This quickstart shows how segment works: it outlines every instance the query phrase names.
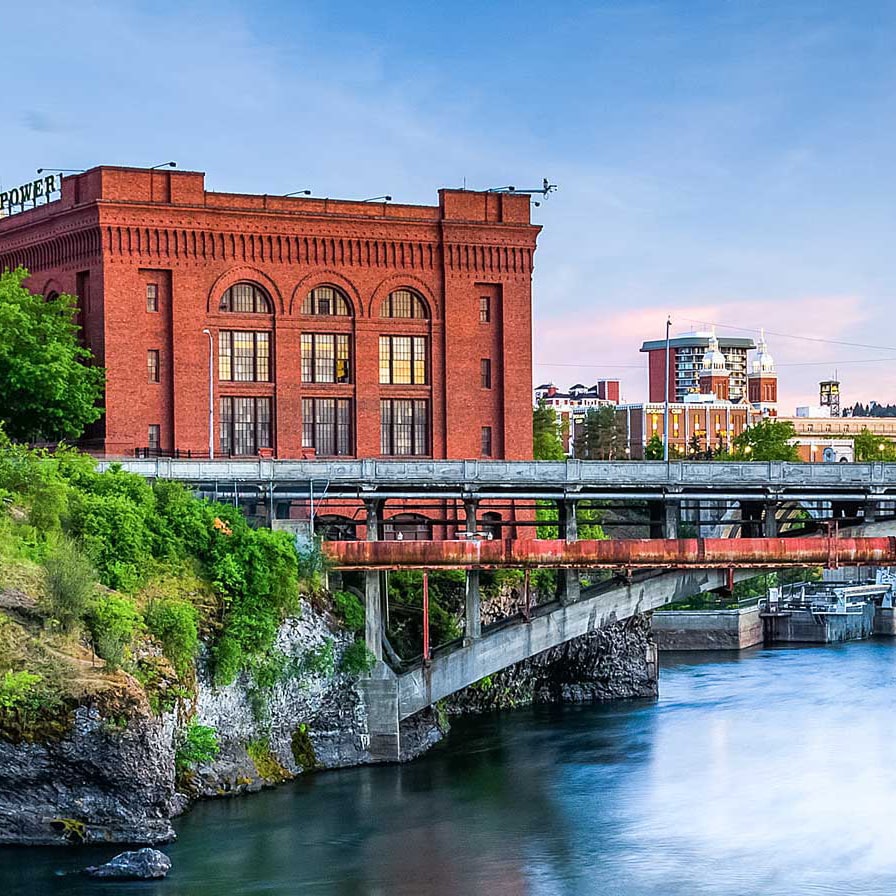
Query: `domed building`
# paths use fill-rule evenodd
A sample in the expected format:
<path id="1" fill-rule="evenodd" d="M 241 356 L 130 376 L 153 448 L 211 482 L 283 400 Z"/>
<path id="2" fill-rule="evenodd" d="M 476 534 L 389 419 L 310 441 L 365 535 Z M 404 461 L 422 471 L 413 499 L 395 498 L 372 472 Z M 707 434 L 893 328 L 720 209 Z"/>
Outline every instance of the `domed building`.
<path id="1" fill-rule="evenodd" d="M 763 329 L 757 347 L 757 352 L 752 362 L 751 370 L 748 376 L 748 398 L 751 405 L 765 416 L 777 417 L 777 374 L 774 360 L 768 349 Z"/>

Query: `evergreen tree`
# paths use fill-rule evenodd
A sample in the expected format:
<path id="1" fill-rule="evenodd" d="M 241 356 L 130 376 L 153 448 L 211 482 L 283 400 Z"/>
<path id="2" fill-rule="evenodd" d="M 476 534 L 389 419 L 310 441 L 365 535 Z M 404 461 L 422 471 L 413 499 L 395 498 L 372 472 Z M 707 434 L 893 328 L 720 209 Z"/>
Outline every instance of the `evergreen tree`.
<path id="1" fill-rule="evenodd" d="M 533 455 L 535 460 L 564 460 L 566 456 L 563 445 L 559 421 L 553 409 L 547 406 L 543 399 L 539 401 L 533 412 Z"/>
<path id="2" fill-rule="evenodd" d="M 575 452 L 577 458 L 593 460 L 616 460 L 625 458 L 626 434 L 624 423 L 617 414 L 614 406 L 604 406 L 599 408 L 592 408 L 587 411 L 582 430 L 582 437 L 576 439 Z"/>

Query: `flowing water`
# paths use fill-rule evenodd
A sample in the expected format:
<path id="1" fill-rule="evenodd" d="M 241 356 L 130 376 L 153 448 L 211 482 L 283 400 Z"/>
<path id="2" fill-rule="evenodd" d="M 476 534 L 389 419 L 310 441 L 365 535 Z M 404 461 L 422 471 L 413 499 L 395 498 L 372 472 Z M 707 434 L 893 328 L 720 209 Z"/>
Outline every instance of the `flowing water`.
<path id="1" fill-rule="evenodd" d="M 524 710 L 456 722 L 449 738 L 427 756 L 409 765 L 356 769 L 320 774 L 253 797 L 202 803 L 177 822 L 179 840 L 168 848 L 174 867 L 167 881 L 148 884 L 101 884 L 64 872 L 111 857 L 115 848 L 0 850 L 0 895 L 127 893 L 208 896 L 236 894 L 368 894 L 372 896 L 456 894 L 614 894 L 724 895 L 896 894 L 896 643 L 881 641 L 812 649 L 758 650 L 734 658 L 690 654 L 665 660 L 660 678 L 660 701 Z"/>

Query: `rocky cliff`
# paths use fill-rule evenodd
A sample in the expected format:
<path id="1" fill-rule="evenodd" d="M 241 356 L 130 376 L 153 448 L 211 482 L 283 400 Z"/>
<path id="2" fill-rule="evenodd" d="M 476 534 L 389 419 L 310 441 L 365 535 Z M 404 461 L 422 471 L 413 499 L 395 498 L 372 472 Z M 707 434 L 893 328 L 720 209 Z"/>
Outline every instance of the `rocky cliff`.
<path id="1" fill-rule="evenodd" d="M 245 672 L 227 687 L 214 687 L 201 660 L 198 667 L 195 695 L 167 713 L 155 714 L 138 688 L 129 686 L 100 702 L 79 704 L 44 737 L 0 739 L 0 843 L 132 842 L 161 843 L 174 837 L 171 819 L 197 798 L 235 795 L 277 784 L 309 771 L 370 763 L 365 709 L 356 679 L 338 670 L 340 655 L 353 639 L 328 614 L 303 601 L 299 615 L 284 622 L 279 632 L 275 649 L 288 670 L 263 689 Z M 438 741 L 444 733 L 437 720 L 448 714 L 478 712 L 536 702 L 601 700 L 656 696 L 655 654 L 646 617 L 635 617 L 547 652 L 501 672 L 451 698 L 438 713 L 428 711 L 402 723 L 402 759 L 414 758 Z M 188 720 L 215 730 L 219 751 L 213 759 L 176 769 L 177 748 Z"/>

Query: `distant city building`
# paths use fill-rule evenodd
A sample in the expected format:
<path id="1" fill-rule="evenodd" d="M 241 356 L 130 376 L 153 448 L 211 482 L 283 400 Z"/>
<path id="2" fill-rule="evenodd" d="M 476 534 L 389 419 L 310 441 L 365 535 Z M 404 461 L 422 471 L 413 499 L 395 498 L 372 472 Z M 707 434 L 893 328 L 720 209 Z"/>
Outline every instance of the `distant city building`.
<path id="1" fill-rule="evenodd" d="M 839 381 L 833 380 L 823 381 L 819 384 L 819 404 L 823 407 L 829 407 L 830 417 L 840 417 L 840 385 Z"/>
<path id="2" fill-rule="evenodd" d="M 574 451 L 574 444 L 576 424 L 582 424 L 589 409 L 617 405 L 620 399 L 620 381 L 616 379 L 603 379 L 588 387 L 580 383 L 574 384 L 566 391 L 561 391 L 552 383 L 546 383 L 539 386 L 534 390 L 535 403 L 542 401 L 556 412 L 560 422 L 562 439 L 566 453 L 571 455 Z"/>
<path id="3" fill-rule="evenodd" d="M 699 391 L 704 358 L 711 346 L 711 341 L 715 340 L 713 351 L 723 354 L 729 378 L 729 400 L 738 401 L 747 394 L 748 366 L 748 352 L 756 347 L 752 339 L 728 337 L 717 338 L 713 332 L 699 331 L 679 335 L 671 339 L 669 345 L 669 401 L 682 402 L 687 394 Z M 644 342 L 640 350 L 648 354 L 649 388 L 649 402 L 663 402 L 666 377 L 665 365 L 666 343 L 663 339 Z"/>
<path id="4" fill-rule="evenodd" d="M 696 452 L 716 451 L 719 447 L 729 451 L 734 439 L 748 427 L 761 421 L 761 414 L 745 401 L 735 403 L 719 399 L 714 395 L 692 393 L 685 402 L 669 403 L 669 444 L 672 455 L 687 456 Z M 665 404 L 661 402 L 618 405 L 617 414 L 624 422 L 627 438 L 628 455 L 633 459 L 644 459 L 647 443 L 654 437 L 664 441 L 664 420 Z"/>
<path id="5" fill-rule="evenodd" d="M 753 358 L 750 372 L 748 376 L 748 402 L 764 416 L 771 417 L 777 416 L 777 374 L 774 360 L 768 349 L 763 331 L 762 331 L 758 345 L 757 355 Z"/>

